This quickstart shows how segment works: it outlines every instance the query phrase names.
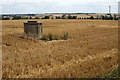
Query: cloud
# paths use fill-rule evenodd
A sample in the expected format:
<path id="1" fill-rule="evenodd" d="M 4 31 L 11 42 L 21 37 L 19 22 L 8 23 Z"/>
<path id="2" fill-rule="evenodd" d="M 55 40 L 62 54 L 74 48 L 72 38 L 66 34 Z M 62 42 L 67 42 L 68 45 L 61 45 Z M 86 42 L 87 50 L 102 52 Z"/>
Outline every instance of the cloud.
<path id="1" fill-rule="evenodd" d="M 4 0 L 2 4 L 2 8 L 3 6 L 2 11 L 3 9 L 2 13 L 38 13 L 53 12 L 83 12 L 81 13 L 85 12 L 89 12 L 100 13 L 108 12 L 108 6 L 111 5 L 112 7 L 112 12 L 117 12 L 118 10 L 117 3 L 118 5 L 117 1 L 119 0 L 114 0 L 114 2 L 112 2 L 112 0 L 86 0 L 82 1 L 84 0 L 55 0 L 57 1 L 53 0 L 10 0 L 12 1 L 8 0 Z"/>
<path id="2" fill-rule="evenodd" d="M 119 0 L 113 0 L 115 1 L 111 0 L 0 0 L 1 4 L 9 4 L 13 3 L 26 2 L 34 2 L 32 3 L 37 2 L 39 3 L 44 1 L 45 2 L 54 2 L 52 3 L 56 2 L 60 3 L 58 2 L 65 3 L 74 3 L 72 2 L 76 3 L 77 1 L 77 3 L 82 2 L 106 2 L 110 3 L 115 2 L 119 2 Z"/>

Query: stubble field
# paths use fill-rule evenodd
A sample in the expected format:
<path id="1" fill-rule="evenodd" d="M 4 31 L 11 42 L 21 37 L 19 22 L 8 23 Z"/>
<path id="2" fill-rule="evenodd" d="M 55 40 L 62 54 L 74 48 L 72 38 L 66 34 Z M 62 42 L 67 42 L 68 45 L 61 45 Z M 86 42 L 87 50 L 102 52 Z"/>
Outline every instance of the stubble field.
<path id="1" fill-rule="evenodd" d="M 24 27 L 23 23 L 28 21 L 26 20 L 5 20 L 7 21 L 2 21 L 2 26 L 3 30 L 2 35 L 2 45 L 3 43 L 2 50 L 3 54 L 2 55 L 3 62 L 2 66 L 3 78 L 85 78 L 98 77 L 102 77 L 108 74 L 113 70 L 114 70 L 118 63 L 117 64 L 118 59 L 117 54 L 118 56 L 118 49 L 117 51 L 118 45 L 118 31 L 117 24 L 118 22 L 113 20 L 109 21 L 105 20 L 106 21 L 100 20 L 36 20 L 43 23 L 43 32 L 44 34 L 53 33 L 51 34 L 60 36 L 63 35 L 64 31 L 69 33 L 69 39 L 67 40 L 59 40 L 47 41 L 47 42 L 39 40 L 29 39 L 23 38 Z"/>

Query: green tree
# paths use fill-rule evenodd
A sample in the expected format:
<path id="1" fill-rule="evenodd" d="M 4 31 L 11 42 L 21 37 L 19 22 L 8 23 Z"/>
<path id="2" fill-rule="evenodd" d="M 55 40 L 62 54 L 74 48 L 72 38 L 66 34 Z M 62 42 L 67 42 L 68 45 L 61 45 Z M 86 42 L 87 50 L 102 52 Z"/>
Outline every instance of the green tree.
<path id="1" fill-rule="evenodd" d="M 41 19 L 39 17 L 35 17 L 35 19 Z"/>
<path id="2" fill-rule="evenodd" d="M 51 19 L 54 19 L 52 16 Z"/>
<path id="3" fill-rule="evenodd" d="M 105 16 L 101 16 L 102 20 L 105 20 Z"/>
<path id="4" fill-rule="evenodd" d="M 62 15 L 62 19 L 66 19 L 66 15 L 64 15 L 66 14 Z"/>
<path id="5" fill-rule="evenodd" d="M 50 16 L 45 16 L 44 19 L 50 19 Z"/>
<path id="6" fill-rule="evenodd" d="M 56 19 L 61 19 L 61 17 L 57 16 L 56 15 Z"/>
<path id="7" fill-rule="evenodd" d="M 84 19 L 87 19 L 85 16 Z"/>
<path id="8" fill-rule="evenodd" d="M 112 15 L 111 14 L 109 19 L 112 20 L 114 19 Z"/>
<path id="9" fill-rule="evenodd" d="M 74 18 L 70 15 L 69 14 L 68 19 L 72 19 Z"/>
<path id="10" fill-rule="evenodd" d="M 73 19 L 77 19 L 77 16 L 73 16 Z"/>
<path id="11" fill-rule="evenodd" d="M 104 20 L 109 20 L 111 18 L 106 15 Z"/>
<path id="12" fill-rule="evenodd" d="M 16 19 L 22 19 L 22 17 L 20 16 L 13 16 L 14 21 Z"/>
<path id="13" fill-rule="evenodd" d="M 118 20 L 118 19 L 114 13 L 114 20 Z"/>
<path id="14" fill-rule="evenodd" d="M 31 15 L 29 18 L 30 19 L 32 19 Z"/>
<path id="15" fill-rule="evenodd" d="M 94 17 L 92 16 L 88 19 L 94 19 Z"/>

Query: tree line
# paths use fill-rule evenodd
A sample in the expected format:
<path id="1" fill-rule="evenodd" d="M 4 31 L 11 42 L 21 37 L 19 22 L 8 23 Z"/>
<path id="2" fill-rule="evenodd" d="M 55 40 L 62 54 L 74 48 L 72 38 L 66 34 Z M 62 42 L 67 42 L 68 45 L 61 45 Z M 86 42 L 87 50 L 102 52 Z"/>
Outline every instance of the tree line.
<path id="1" fill-rule="evenodd" d="M 118 17 L 114 14 L 115 15 L 108 14 L 110 15 L 103 15 L 95 17 L 94 16 L 86 17 L 79 17 L 79 18 L 76 16 L 72 16 L 70 15 L 66 16 L 65 14 L 61 16 L 52 17 L 48 16 L 44 16 L 43 18 L 36 17 L 34 18 L 30 17 L 32 16 L 28 17 L 14 16 L 12 16 L 11 20 L 24 19 L 86 19 L 97 20 L 95 19 L 100 20 L 118 20 Z M 7 18 L 2 17 L 2 20 L 10 20 L 10 18 L 6 17 Z"/>

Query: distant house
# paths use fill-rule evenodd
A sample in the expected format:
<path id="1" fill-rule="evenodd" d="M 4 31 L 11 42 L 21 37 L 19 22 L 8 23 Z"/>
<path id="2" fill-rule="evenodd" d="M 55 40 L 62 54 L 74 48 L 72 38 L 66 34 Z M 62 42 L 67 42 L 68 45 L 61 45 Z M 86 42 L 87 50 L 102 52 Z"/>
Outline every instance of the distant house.
<path id="1" fill-rule="evenodd" d="M 2 16 L 2 19 L 5 20 L 12 20 L 13 18 L 13 16 L 9 15 L 11 16 L 7 15 L 9 16 Z"/>

